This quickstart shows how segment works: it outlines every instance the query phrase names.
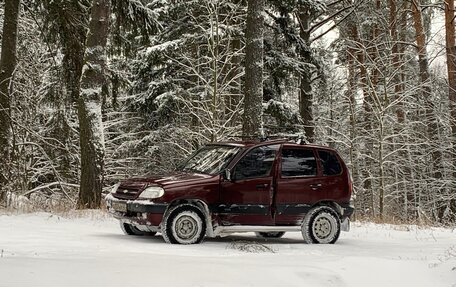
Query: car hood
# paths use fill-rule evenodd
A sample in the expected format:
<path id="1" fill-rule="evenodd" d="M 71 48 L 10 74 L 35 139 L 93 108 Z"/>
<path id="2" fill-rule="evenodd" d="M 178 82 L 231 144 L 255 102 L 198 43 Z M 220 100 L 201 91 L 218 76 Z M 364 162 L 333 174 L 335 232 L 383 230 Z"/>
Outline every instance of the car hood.
<path id="1" fill-rule="evenodd" d="M 164 188 L 170 187 L 175 185 L 186 184 L 190 182 L 206 179 L 213 177 L 213 175 L 204 174 L 189 172 L 173 172 L 161 175 L 157 175 L 133 178 L 122 181 L 121 186 L 124 187 L 133 186 L 137 187 L 142 186 L 142 188 L 152 185 L 156 185 L 160 186 Z"/>

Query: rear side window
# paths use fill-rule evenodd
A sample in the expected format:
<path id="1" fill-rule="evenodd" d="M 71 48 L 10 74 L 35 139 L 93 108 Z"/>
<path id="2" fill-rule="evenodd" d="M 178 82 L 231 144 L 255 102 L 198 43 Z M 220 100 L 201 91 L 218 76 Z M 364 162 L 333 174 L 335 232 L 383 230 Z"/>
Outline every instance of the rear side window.
<path id="1" fill-rule="evenodd" d="M 335 153 L 333 152 L 323 150 L 319 150 L 318 153 L 323 169 L 323 175 L 337 175 L 341 173 L 342 171 L 341 165 Z"/>
<path id="2" fill-rule="evenodd" d="M 313 151 L 310 149 L 282 149 L 282 158 L 281 175 L 284 177 L 312 176 L 316 176 L 317 172 L 317 166 L 315 157 Z"/>

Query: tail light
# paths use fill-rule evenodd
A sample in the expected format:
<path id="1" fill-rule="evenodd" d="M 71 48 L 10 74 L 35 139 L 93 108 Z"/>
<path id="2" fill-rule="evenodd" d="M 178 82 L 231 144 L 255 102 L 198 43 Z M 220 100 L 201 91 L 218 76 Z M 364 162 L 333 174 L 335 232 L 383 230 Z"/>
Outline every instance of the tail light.
<path id="1" fill-rule="evenodd" d="M 351 175 L 349 171 L 347 169 L 347 173 L 348 189 L 348 194 L 350 198 L 351 198 L 351 197 L 353 193 L 353 180 Z"/>

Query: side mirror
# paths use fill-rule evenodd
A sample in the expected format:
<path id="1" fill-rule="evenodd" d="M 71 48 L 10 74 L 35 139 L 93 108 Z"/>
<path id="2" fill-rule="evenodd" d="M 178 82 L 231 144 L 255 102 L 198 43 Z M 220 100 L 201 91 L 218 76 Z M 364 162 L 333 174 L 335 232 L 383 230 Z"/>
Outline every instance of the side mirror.
<path id="1" fill-rule="evenodd" d="M 224 171 L 223 169 L 222 175 L 223 179 L 228 181 L 232 181 L 231 175 L 231 171 L 229 169 L 225 169 Z"/>

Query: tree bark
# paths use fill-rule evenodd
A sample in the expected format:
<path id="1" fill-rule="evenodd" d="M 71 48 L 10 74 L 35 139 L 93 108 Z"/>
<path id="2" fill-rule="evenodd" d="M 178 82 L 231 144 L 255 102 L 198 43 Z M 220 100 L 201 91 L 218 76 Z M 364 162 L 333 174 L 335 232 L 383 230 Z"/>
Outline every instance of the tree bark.
<path id="1" fill-rule="evenodd" d="M 12 81 L 17 62 L 16 59 L 17 35 L 18 31 L 18 23 L 20 0 L 5 0 L 3 32 L 0 61 L 0 202 L 2 202 L 6 194 L 4 186 L 8 183 L 9 175 L 10 155 L 11 149 L 10 145 L 11 127 L 11 113 L 10 100 L 12 92 Z"/>
<path id="2" fill-rule="evenodd" d="M 376 62 L 378 56 L 378 52 L 375 47 L 374 42 L 378 41 L 379 37 L 379 29 L 377 23 L 374 22 L 372 32 L 368 34 L 368 38 L 361 38 L 357 25 L 353 27 L 353 35 L 357 36 L 356 41 L 360 47 L 357 57 L 360 68 L 360 78 L 363 94 L 363 134 L 365 143 L 365 147 L 364 151 L 366 156 L 364 160 L 364 166 L 362 167 L 363 183 L 363 189 L 366 194 L 369 194 L 369 201 L 371 216 L 374 217 L 377 215 L 376 194 L 377 189 L 373 187 L 374 181 L 373 179 L 376 168 L 374 161 L 372 159 L 374 156 L 374 144 L 373 119 L 373 107 L 374 103 L 373 96 L 376 92 L 371 89 L 375 89 L 379 80 L 379 68 Z M 375 0 L 376 10 L 380 11 L 381 7 L 381 0 Z M 382 195 L 379 194 L 378 202 L 382 202 Z M 369 61 L 373 67 L 369 73 Z M 379 207 L 378 211 L 381 217 L 382 212 Z"/>
<path id="3" fill-rule="evenodd" d="M 399 53 L 398 34 L 398 28 L 397 5 L 396 0 L 389 0 L 389 5 L 390 31 L 392 43 L 392 63 L 395 70 L 394 75 L 393 81 L 395 96 L 397 100 L 400 97 L 402 92 L 401 73 L 400 74 L 401 66 L 401 54 Z M 403 108 L 403 103 L 399 100 L 396 107 L 396 117 L 399 124 L 403 123 L 405 119 L 405 114 Z"/>
<path id="4" fill-rule="evenodd" d="M 455 39 L 456 35 L 455 30 L 455 7 L 454 0 L 445 0 L 445 19 L 446 41 L 447 63 L 448 78 L 449 88 L 448 92 L 450 113 L 451 135 L 453 145 L 451 150 L 453 167 L 452 175 L 453 179 L 453 183 L 456 179 L 456 106 L 456 43 Z M 456 214 L 456 199 L 453 199 L 451 206 L 452 211 Z M 456 191 L 453 184 L 452 192 Z"/>
<path id="5" fill-rule="evenodd" d="M 240 96 L 238 96 L 242 94 L 242 84 L 239 78 L 232 83 L 229 92 L 230 90 L 230 95 L 228 98 L 227 113 L 229 114 L 236 113 L 232 117 L 229 123 L 230 126 L 234 126 L 238 123 L 239 119 L 238 113 L 236 112 L 236 108 L 240 101 Z M 241 57 L 238 52 L 241 50 L 241 37 L 237 35 L 234 38 L 231 43 L 231 48 L 233 53 L 237 53 L 239 54 L 231 57 L 231 61 L 230 70 L 228 77 L 228 81 L 232 81 L 237 75 L 241 73 L 241 69 L 242 61 Z"/>
<path id="6" fill-rule="evenodd" d="M 243 117 L 243 135 L 247 137 L 252 136 L 263 136 L 262 110 L 263 94 L 263 54 L 264 12 L 265 4 L 264 0 L 248 0 L 247 18 L 246 29 L 245 82 L 244 114 Z"/>
<path id="7" fill-rule="evenodd" d="M 357 136 L 357 129 L 356 106 L 356 99 L 355 95 L 358 88 L 358 81 L 357 68 L 360 64 L 356 62 L 356 57 L 359 53 L 358 44 L 356 40 L 358 37 L 358 32 L 356 28 L 356 23 L 353 19 L 348 25 L 349 45 L 347 49 L 347 55 L 348 75 L 346 96 L 349 100 L 350 114 L 350 160 L 352 167 L 352 173 L 354 185 L 356 187 L 358 187 L 359 182 L 358 169 L 358 158 L 355 154 L 356 149 L 354 140 Z M 356 199 L 354 202 L 355 209 L 360 205 Z M 355 187 L 354 194 L 358 194 L 358 188 Z"/>
<path id="8" fill-rule="evenodd" d="M 110 13 L 110 0 L 93 0 L 85 53 L 80 87 L 80 93 L 78 101 L 78 113 L 80 129 L 81 169 L 81 176 L 78 203 L 78 208 L 96 208 L 100 207 L 103 181 L 104 159 L 104 141 L 102 117 L 102 87 L 105 82 L 106 56 L 106 48 L 108 33 Z"/>
<path id="9" fill-rule="evenodd" d="M 393 148 L 399 150 L 401 143 L 409 142 L 408 135 L 401 132 L 403 128 L 405 120 L 405 115 L 404 106 L 402 98 L 404 89 L 403 68 L 401 64 L 404 51 L 403 45 L 398 43 L 400 42 L 405 43 L 404 26 L 407 20 L 404 18 L 405 12 L 402 12 L 402 14 L 398 15 L 398 7 L 401 3 L 401 1 L 389 0 L 388 4 L 389 8 L 390 31 L 392 46 L 392 66 L 394 67 L 393 74 L 394 97 L 397 102 L 395 109 L 396 119 L 398 124 L 394 126 L 394 130 L 397 135 L 393 140 Z M 402 169 L 402 173 L 398 171 L 400 168 L 395 168 L 395 176 L 397 180 L 396 191 L 398 194 L 402 192 L 403 196 L 399 199 L 403 207 L 403 218 L 408 219 L 408 204 L 413 193 L 406 183 L 410 182 L 410 171 L 405 164 Z M 398 161 L 405 162 L 409 159 L 406 151 L 398 151 Z M 399 180 L 399 174 L 402 174 L 404 180 Z M 403 5 L 402 4 L 403 10 L 407 7 Z"/>
<path id="10" fill-rule="evenodd" d="M 372 188 L 372 173 L 373 165 L 371 160 L 373 152 L 372 128 L 372 124 L 371 120 L 372 116 L 372 102 L 369 90 L 369 76 L 367 68 L 366 56 L 367 52 L 371 52 L 367 48 L 365 39 L 361 39 L 359 29 L 358 31 L 359 24 L 357 17 L 353 17 L 347 25 L 347 30 L 349 42 L 347 50 L 348 54 L 349 76 L 348 90 L 352 93 L 350 100 L 353 105 L 352 118 L 356 113 L 356 93 L 360 87 L 363 95 L 363 117 L 360 116 L 357 121 L 364 127 L 359 133 L 359 127 L 355 128 L 354 124 L 359 125 L 355 121 L 351 119 L 352 125 L 352 133 L 354 136 L 357 131 L 356 137 L 362 134 L 366 145 L 363 150 L 366 156 L 362 156 L 364 160 L 356 163 L 356 170 L 358 170 L 358 176 L 359 180 L 355 181 L 359 187 L 358 193 L 369 199 L 368 206 L 373 218 L 376 210 L 374 190 Z M 376 39 L 372 33 L 372 39 Z"/>
<path id="11" fill-rule="evenodd" d="M 434 141 L 437 141 L 438 128 L 436 120 L 434 117 L 433 104 L 431 97 L 431 92 L 429 68 L 428 57 L 426 46 L 426 38 L 420 4 L 420 0 L 413 0 L 412 5 L 412 12 L 414 21 L 414 25 L 416 33 L 416 41 L 418 53 L 418 57 L 420 80 L 422 87 L 422 93 L 426 104 L 425 111 L 425 118 L 427 125 L 427 133 L 431 146 Z M 442 178 L 441 167 L 441 152 L 435 147 L 433 147 L 432 155 L 433 177 L 437 179 Z"/>
<path id="12" fill-rule="evenodd" d="M 301 118 L 303 122 L 306 138 L 308 142 L 314 142 L 314 130 L 312 108 L 313 99 L 313 95 L 311 83 L 312 71 L 307 70 L 301 73 L 300 84 L 300 88 L 299 109 Z M 312 57 L 310 49 L 310 32 L 311 16 L 308 10 L 303 8 L 299 13 L 300 33 L 300 37 L 304 43 L 306 47 L 300 48 L 300 57 L 302 62 L 308 63 L 312 63 Z"/>

